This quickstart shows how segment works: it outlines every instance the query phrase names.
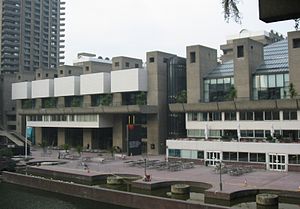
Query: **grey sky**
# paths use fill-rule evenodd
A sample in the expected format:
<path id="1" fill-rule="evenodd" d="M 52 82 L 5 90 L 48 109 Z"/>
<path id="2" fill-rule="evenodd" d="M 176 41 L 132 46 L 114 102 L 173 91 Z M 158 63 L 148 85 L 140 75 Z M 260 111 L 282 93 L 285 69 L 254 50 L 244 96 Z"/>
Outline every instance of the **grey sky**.
<path id="1" fill-rule="evenodd" d="M 185 47 L 188 45 L 199 44 L 219 49 L 219 45 L 225 43 L 227 36 L 237 34 L 240 30 L 244 28 L 255 31 L 266 30 L 268 31 L 272 29 L 284 35 L 289 31 L 294 30 L 294 21 L 286 21 L 270 24 L 266 24 L 259 20 L 258 15 L 258 0 L 245 0 L 240 3 L 239 7 L 243 16 L 242 25 L 237 24 L 232 21 L 226 23 L 223 18 L 221 0 L 66 0 L 66 38 L 65 58 L 66 64 L 72 64 L 78 52 L 91 52 L 103 57 L 110 57 L 122 55 L 144 59 L 146 51 L 158 50 L 172 53 L 181 56 L 185 56 Z"/>

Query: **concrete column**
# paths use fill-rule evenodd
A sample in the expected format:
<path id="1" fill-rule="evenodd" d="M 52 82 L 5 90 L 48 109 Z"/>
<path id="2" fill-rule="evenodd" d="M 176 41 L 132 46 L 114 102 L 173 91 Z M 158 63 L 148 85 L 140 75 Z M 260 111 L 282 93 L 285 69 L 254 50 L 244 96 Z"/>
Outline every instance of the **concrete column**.
<path id="1" fill-rule="evenodd" d="M 38 145 L 42 143 L 42 128 L 35 128 L 35 139 L 36 145 Z"/>
<path id="2" fill-rule="evenodd" d="M 253 40 L 249 38 L 245 38 L 241 39 L 237 39 L 233 41 L 234 60 L 234 85 L 237 92 L 237 100 L 250 100 L 252 93 L 252 74 L 256 69 L 263 61 L 263 44 L 259 42 Z M 240 54 L 237 53 L 239 48 Z"/>
<path id="3" fill-rule="evenodd" d="M 42 107 L 42 99 L 35 99 L 35 109 L 41 109 Z"/>
<path id="4" fill-rule="evenodd" d="M 87 148 L 88 143 L 90 148 L 91 148 L 92 144 L 92 133 L 91 129 L 83 129 L 83 147 L 86 148 Z"/>
<path id="5" fill-rule="evenodd" d="M 16 131 L 21 134 L 22 134 L 22 125 L 23 127 L 22 120 L 22 116 L 18 113 L 19 112 L 17 111 L 22 109 L 22 102 L 21 100 L 17 100 L 16 103 L 16 111 L 17 109 L 16 114 Z"/>
<path id="6" fill-rule="evenodd" d="M 91 95 L 84 95 L 83 98 L 83 107 L 91 107 Z"/>
<path id="7" fill-rule="evenodd" d="M 113 96 L 113 106 L 118 106 L 122 105 L 122 94 L 120 93 L 114 93 Z"/>
<path id="8" fill-rule="evenodd" d="M 289 32 L 288 35 L 288 44 L 289 64 L 289 73 L 290 83 L 293 83 L 295 89 L 298 95 L 295 97 L 299 98 L 300 92 L 300 70 L 299 72 L 300 66 L 300 58 L 299 60 L 300 54 L 300 50 L 299 43 L 297 46 L 296 42 L 300 40 L 300 31 L 295 31 L 293 32 Z"/>
<path id="9" fill-rule="evenodd" d="M 126 130 L 125 124 L 122 115 L 116 115 L 114 116 L 113 137 L 113 146 L 119 146 L 125 153 L 127 150 L 127 145 L 126 141 L 127 141 L 126 133 L 125 129 Z"/>
<path id="10" fill-rule="evenodd" d="M 217 50 L 203 46 L 199 45 L 193 46 L 188 46 L 186 50 L 187 54 L 187 70 L 186 68 L 187 76 L 187 103 L 197 103 L 201 102 L 204 98 L 204 81 L 203 77 L 211 71 L 217 66 Z"/>
<path id="11" fill-rule="evenodd" d="M 58 97 L 57 102 L 57 108 L 64 108 L 65 106 L 65 102 L 64 97 Z"/>
<path id="12" fill-rule="evenodd" d="M 58 145 L 59 146 L 66 144 L 65 143 L 65 129 L 61 128 L 58 128 L 58 137 L 57 135 L 58 139 L 57 141 Z"/>

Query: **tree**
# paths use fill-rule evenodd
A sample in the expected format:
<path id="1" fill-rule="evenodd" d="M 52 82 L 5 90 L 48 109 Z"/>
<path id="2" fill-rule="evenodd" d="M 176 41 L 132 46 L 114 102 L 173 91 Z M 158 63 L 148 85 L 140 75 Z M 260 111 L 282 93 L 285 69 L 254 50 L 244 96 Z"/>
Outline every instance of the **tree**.
<path id="1" fill-rule="evenodd" d="M 289 85 L 289 90 L 290 98 L 295 98 L 293 97 L 297 96 L 297 93 L 294 87 L 294 85 L 295 84 L 291 83 Z"/>
<path id="2" fill-rule="evenodd" d="M 185 90 L 183 90 L 177 94 L 176 98 L 176 102 L 179 103 L 186 103 L 187 101 L 187 91 Z"/>
<path id="3" fill-rule="evenodd" d="M 139 105 L 145 105 L 146 103 L 146 93 L 144 92 L 140 92 L 140 93 L 136 95 L 136 104 Z"/>
<path id="4" fill-rule="evenodd" d="M 226 99 L 229 100 L 235 100 L 233 99 L 237 98 L 237 92 L 236 88 L 232 85 L 230 88 L 230 89 L 227 95 L 226 94 Z"/>
<path id="5" fill-rule="evenodd" d="M 233 18 L 237 23 L 241 23 L 241 15 L 239 10 L 237 6 L 238 3 L 239 5 L 239 0 L 222 0 L 222 4 L 224 11 L 224 18 L 228 23 L 231 18 Z"/>

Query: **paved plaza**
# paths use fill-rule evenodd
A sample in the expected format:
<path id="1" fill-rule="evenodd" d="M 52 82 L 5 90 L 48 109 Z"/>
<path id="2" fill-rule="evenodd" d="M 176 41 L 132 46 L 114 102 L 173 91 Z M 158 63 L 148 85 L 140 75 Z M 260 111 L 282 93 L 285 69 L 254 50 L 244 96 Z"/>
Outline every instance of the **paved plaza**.
<path id="1" fill-rule="evenodd" d="M 126 156 L 124 160 L 120 157 L 112 158 L 109 153 L 103 154 L 100 158 L 98 153 L 83 152 L 80 159 L 58 159 L 58 150 L 52 150 L 46 154 L 43 153 L 42 149 L 38 148 L 34 148 L 32 151 L 32 155 L 33 159 L 31 161 L 57 160 L 66 162 L 65 164 L 46 166 L 40 166 L 46 169 L 87 175 L 110 174 L 135 174 L 144 176 L 144 169 L 142 166 L 138 167 L 134 167 L 130 166 L 130 162 L 133 161 L 143 160 L 145 156 Z M 261 170 L 253 170 L 253 172 L 248 173 L 238 176 L 231 176 L 228 174 L 222 174 L 223 192 L 228 193 L 240 190 L 251 189 L 273 189 L 295 191 L 300 191 L 300 173 L 296 172 L 281 172 Z M 188 181 L 203 182 L 211 184 L 213 187 L 210 189 L 214 191 L 219 191 L 220 174 L 214 172 L 213 168 L 199 165 L 195 165 L 194 168 L 179 170 L 181 171 L 174 171 L 151 169 L 147 169 L 147 174 L 150 174 L 152 179 L 150 183 L 165 181 Z M 146 155 L 147 160 L 156 160 L 165 161 L 165 156 L 147 156 Z M 87 161 L 82 164 L 82 158 L 87 159 L 97 159 L 94 161 Z M 89 168 L 85 169 L 84 163 Z"/>

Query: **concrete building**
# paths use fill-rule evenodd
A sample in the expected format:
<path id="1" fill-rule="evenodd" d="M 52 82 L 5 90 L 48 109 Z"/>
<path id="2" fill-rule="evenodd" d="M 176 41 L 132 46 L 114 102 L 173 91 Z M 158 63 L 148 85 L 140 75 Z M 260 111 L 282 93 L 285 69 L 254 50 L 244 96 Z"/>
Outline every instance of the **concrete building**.
<path id="1" fill-rule="evenodd" d="M 34 128 L 36 144 L 45 141 L 50 145 L 59 146 L 67 143 L 73 147 L 80 146 L 93 149 L 108 149 L 113 146 L 117 146 L 129 154 L 140 154 L 144 152 L 151 154 L 165 153 L 165 145 L 168 134 L 167 124 L 168 118 L 168 70 L 169 64 L 172 59 L 173 67 L 177 63 L 182 65 L 183 58 L 177 58 L 175 55 L 157 51 L 147 52 L 147 68 L 143 66 L 142 60 L 128 57 L 115 57 L 111 60 L 95 58 L 94 54 L 81 53 L 73 66 L 60 66 L 55 74 L 51 74 L 47 71 L 41 70 L 36 72 L 36 79 L 32 81 L 17 82 L 12 85 L 12 99 L 17 101 L 17 131 L 25 136 L 26 127 Z M 172 93 L 176 95 L 182 87 Z M 180 59 L 181 62 L 174 61 L 175 58 Z"/>
<path id="2" fill-rule="evenodd" d="M 1 8 L 0 10 L 1 16 L 0 20 L 1 26 L 0 34 L 1 38 L 0 43 L 1 55 L 0 59 L 1 67 L 1 72 L 10 72 L 14 71 L 18 72 L 35 70 L 39 68 L 45 68 L 54 69 L 58 67 L 60 59 L 63 58 L 63 33 L 64 19 L 63 17 L 65 8 L 64 3 L 59 0 L 48 1 L 44 0 L 39 1 L 31 0 L 22 1 L 20 0 L 0 0 Z"/>
<path id="3" fill-rule="evenodd" d="M 222 50 L 232 50 L 230 54 L 223 53 L 227 56 L 223 63 L 217 64 L 216 50 L 201 46 L 187 46 L 187 104 L 169 104 L 170 112 L 186 114 L 186 120 L 187 138 L 171 140 L 167 140 L 167 154 L 169 159 L 192 160 L 200 164 L 213 165 L 221 161 L 227 164 L 249 165 L 270 170 L 289 171 L 300 171 L 300 100 L 295 92 L 300 93 L 300 64 L 299 60 L 300 54 L 300 31 L 288 32 L 287 39 L 267 44 L 260 41 L 268 38 L 267 33 L 265 38 L 256 40 L 249 36 L 238 37 L 230 40 L 230 46 L 221 45 Z"/>

